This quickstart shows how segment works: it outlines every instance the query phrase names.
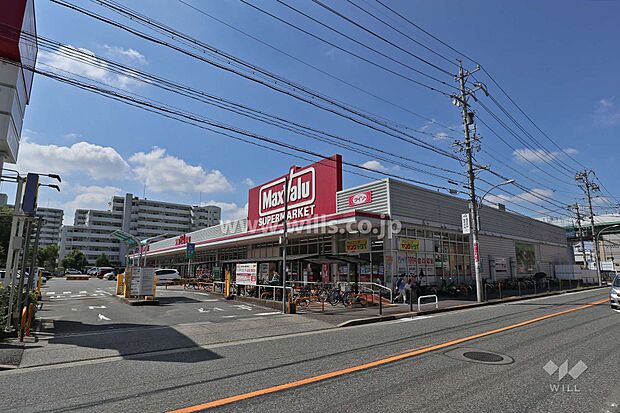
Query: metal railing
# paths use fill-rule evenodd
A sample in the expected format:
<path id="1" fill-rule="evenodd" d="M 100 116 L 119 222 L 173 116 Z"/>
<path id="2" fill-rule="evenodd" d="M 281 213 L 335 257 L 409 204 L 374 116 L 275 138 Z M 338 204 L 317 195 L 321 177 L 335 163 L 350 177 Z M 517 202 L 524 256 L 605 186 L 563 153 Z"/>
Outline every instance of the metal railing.
<path id="1" fill-rule="evenodd" d="M 435 302 L 434 300 L 435 308 L 439 310 L 438 299 L 437 295 L 425 295 L 423 296 L 418 297 L 418 313 L 421 309 L 421 305 L 428 305 L 433 303 L 426 303 L 422 304 L 421 301 L 422 299 L 429 298 L 434 298 Z"/>

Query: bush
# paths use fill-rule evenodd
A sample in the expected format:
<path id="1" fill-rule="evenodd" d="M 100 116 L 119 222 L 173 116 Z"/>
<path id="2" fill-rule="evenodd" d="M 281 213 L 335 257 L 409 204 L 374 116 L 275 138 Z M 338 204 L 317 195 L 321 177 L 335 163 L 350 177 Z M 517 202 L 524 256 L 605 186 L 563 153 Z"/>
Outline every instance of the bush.
<path id="1" fill-rule="evenodd" d="M 8 305 L 10 297 L 10 288 L 0 284 L 0 329 L 4 327 L 6 323 L 8 315 Z M 34 311 L 32 319 L 34 320 L 35 318 L 37 308 L 36 304 L 37 300 L 36 292 L 32 291 L 29 294 L 30 297 L 29 302 L 34 304 Z M 16 290 L 13 299 L 13 309 L 16 309 L 17 303 L 18 295 Z M 24 294 L 23 300 L 25 300 L 25 296 Z"/>

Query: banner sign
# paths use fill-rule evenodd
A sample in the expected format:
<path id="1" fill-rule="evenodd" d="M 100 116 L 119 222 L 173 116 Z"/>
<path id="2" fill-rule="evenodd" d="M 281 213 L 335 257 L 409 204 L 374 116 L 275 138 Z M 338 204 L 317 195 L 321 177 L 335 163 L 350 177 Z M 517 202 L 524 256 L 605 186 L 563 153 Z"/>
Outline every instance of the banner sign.
<path id="1" fill-rule="evenodd" d="M 357 193 L 352 195 L 348 197 L 348 207 L 352 207 L 365 204 L 372 202 L 372 192 L 370 191 L 364 191 L 366 192 Z"/>
<path id="2" fill-rule="evenodd" d="M 409 251 L 418 251 L 419 249 L 420 241 L 416 239 L 406 238 L 399 238 L 399 248 L 400 250 Z"/>
<path id="3" fill-rule="evenodd" d="M 466 235 L 471 233 L 470 222 L 470 214 L 468 213 L 464 213 L 466 214 L 462 214 L 462 233 Z"/>
<path id="4" fill-rule="evenodd" d="M 189 258 L 194 258 L 195 254 L 195 243 L 187 243 L 186 246 L 186 257 Z"/>
<path id="5" fill-rule="evenodd" d="M 370 251 L 370 240 L 367 238 L 360 238 L 358 239 L 350 239 L 345 241 L 345 249 L 347 253 L 361 253 Z"/>
<path id="6" fill-rule="evenodd" d="M 236 284 L 241 285 L 248 285 L 255 286 L 257 283 L 257 263 L 240 263 L 236 265 Z"/>
<path id="7" fill-rule="evenodd" d="M 282 176 L 260 186 L 255 187 L 249 190 L 248 207 L 248 230 L 262 229 L 280 225 L 284 219 L 285 202 L 288 198 L 288 205 L 287 222 L 293 222 L 336 213 L 336 193 L 342 189 L 342 160 L 341 155 L 335 155 L 305 167 L 292 167 L 287 175 Z M 286 198 L 284 192 L 288 178 L 288 194 Z"/>

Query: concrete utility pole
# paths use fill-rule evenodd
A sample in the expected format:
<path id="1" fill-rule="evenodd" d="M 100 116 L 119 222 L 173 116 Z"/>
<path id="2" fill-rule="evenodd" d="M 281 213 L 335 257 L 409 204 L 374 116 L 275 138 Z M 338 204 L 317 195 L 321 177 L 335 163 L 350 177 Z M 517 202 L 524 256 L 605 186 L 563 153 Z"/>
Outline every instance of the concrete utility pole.
<path id="1" fill-rule="evenodd" d="M 599 284 L 600 287 L 602 284 L 602 280 L 600 266 L 600 258 L 598 242 L 595 230 L 594 219 L 594 213 L 592 205 L 592 193 L 600 190 L 599 186 L 595 183 L 591 182 L 589 176 L 593 172 L 590 170 L 584 170 L 584 171 L 577 173 L 575 178 L 577 182 L 581 182 L 583 184 L 582 188 L 586 194 L 589 210 L 592 236 L 595 255 L 596 268 Z"/>
<path id="2" fill-rule="evenodd" d="M 464 147 L 466 156 L 470 199 L 469 205 L 471 220 L 471 236 L 473 245 L 474 265 L 476 285 L 477 301 L 482 303 L 483 299 L 483 288 L 480 268 L 479 245 L 479 229 L 478 206 L 475 189 L 475 171 L 473 166 L 472 145 L 472 140 L 477 141 L 477 136 L 471 137 L 470 126 L 474 124 L 474 113 L 469 111 L 468 102 L 468 97 L 473 95 L 475 91 L 481 89 L 486 93 L 483 84 L 476 84 L 474 89 L 468 89 L 466 86 L 466 81 L 469 76 L 480 69 L 480 66 L 471 72 L 467 72 L 463 69 L 462 62 L 459 62 L 459 73 L 457 77 L 460 87 L 460 95 L 452 95 L 453 101 L 462 111 L 464 134 L 465 138 L 463 142 L 458 142 L 459 146 Z"/>
<path id="3" fill-rule="evenodd" d="M 576 204 L 569 206 L 569 210 L 572 208 L 576 209 L 575 210 L 577 223 L 579 234 L 580 243 L 582 251 L 583 256 L 584 266 L 587 270 L 587 256 L 585 250 L 585 246 L 583 234 L 583 230 L 581 225 L 581 221 L 582 217 L 581 218 L 578 202 L 574 203 Z"/>
<path id="4" fill-rule="evenodd" d="M 283 249 L 282 260 L 283 264 L 282 275 L 282 284 L 283 288 L 282 293 L 282 311 L 284 315 L 286 312 L 286 296 L 287 262 L 287 256 L 288 234 L 287 221 L 288 209 L 289 187 L 289 174 L 285 177 L 284 194 L 284 207 L 283 230 Z"/>

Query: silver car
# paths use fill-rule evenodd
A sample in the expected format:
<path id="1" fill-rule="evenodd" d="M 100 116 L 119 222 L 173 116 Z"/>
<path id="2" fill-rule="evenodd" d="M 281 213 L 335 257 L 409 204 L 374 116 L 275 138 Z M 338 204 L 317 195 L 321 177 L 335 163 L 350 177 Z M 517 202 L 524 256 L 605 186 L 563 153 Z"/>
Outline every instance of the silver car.
<path id="1" fill-rule="evenodd" d="M 620 310 L 620 275 L 617 275 L 612 284 L 612 286 L 610 290 L 610 303 L 612 308 L 615 309 Z"/>

